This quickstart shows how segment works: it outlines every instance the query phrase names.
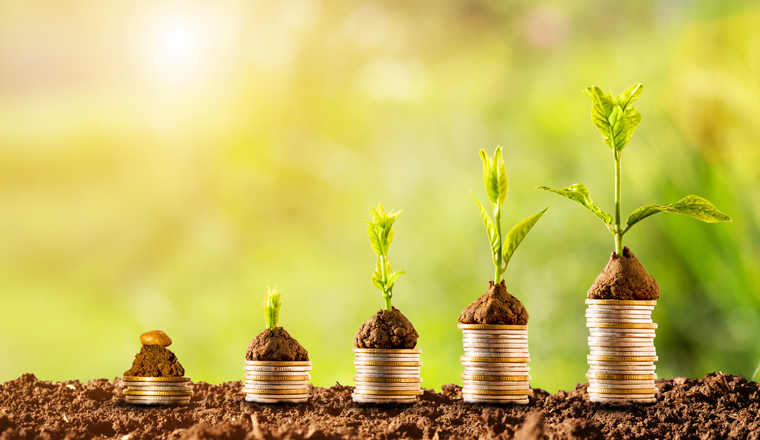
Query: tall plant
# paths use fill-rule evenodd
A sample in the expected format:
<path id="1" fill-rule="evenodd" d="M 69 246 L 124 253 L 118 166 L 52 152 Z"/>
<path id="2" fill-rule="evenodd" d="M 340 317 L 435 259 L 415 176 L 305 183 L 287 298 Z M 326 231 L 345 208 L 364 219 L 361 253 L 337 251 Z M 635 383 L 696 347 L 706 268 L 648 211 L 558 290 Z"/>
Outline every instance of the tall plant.
<path id="1" fill-rule="evenodd" d="M 391 301 L 393 294 L 393 288 L 398 277 L 406 272 L 403 271 L 393 272 L 388 257 L 388 251 L 394 235 L 393 225 L 397 217 L 402 211 L 394 213 L 392 210 L 386 213 L 381 202 L 377 208 L 370 208 L 369 210 L 372 215 L 372 219 L 368 221 L 368 234 L 373 251 L 377 254 L 376 266 L 372 276 L 372 282 L 374 286 L 381 290 L 387 311 L 392 311 L 392 306 Z"/>

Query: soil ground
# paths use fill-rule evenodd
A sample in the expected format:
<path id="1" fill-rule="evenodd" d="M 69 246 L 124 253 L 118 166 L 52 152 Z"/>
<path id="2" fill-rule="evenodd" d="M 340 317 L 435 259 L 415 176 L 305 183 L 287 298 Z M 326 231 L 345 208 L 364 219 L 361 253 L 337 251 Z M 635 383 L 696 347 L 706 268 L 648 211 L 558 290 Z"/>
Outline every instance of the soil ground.
<path id="1" fill-rule="evenodd" d="M 58 382 L 39 381 L 30 373 L 0 386 L 0 439 L 112 438 L 125 440 L 140 439 L 360 439 L 415 438 L 591 439 L 676 438 L 721 439 L 725 438 L 758 439 L 760 434 L 760 385 L 737 376 L 714 373 L 699 379 L 662 379 L 657 381 L 660 394 L 655 405 L 624 408 L 588 403 L 587 384 L 578 385 L 573 390 L 552 395 L 536 388 L 528 406 L 495 406 L 467 404 L 461 400 L 461 387 L 446 384 L 440 394 L 427 390 L 417 403 L 409 406 L 362 406 L 351 402 L 352 387 L 338 385 L 328 388 L 312 388 L 310 403 L 301 405 L 262 405 L 244 402 L 239 381 L 213 385 L 202 382 L 194 384 L 195 394 L 190 405 L 177 407 L 133 407 L 123 402 L 121 380 L 96 379 L 84 384 L 77 381 Z"/>

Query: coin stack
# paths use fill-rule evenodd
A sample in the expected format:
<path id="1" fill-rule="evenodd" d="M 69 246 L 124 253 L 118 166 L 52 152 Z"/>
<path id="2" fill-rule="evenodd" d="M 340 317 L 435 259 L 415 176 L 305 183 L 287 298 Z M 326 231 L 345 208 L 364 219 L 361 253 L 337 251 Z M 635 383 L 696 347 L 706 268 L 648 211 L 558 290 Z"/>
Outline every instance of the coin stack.
<path id="1" fill-rule="evenodd" d="M 628 403 L 654 403 L 658 392 L 655 385 L 656 376 L 654 363 L 657 359 L 654 343 L 656 325 L 650 318 L 657 301 L 639 300 L 598 300 L 586 299 L 587 308 L 586 317 L 590 335 L 588 339 L 590 353 L 588 357 L 589 371 L 587 375 L 590 385 L 588 389 L 591 402 Z"/>
<path id="2" fill-rule="evenodd" d="M 419 395 L 423 394 L 421 387 L 420 368 L 422 364 L 420 357 L 421 349 L 364 349 L 354 348 L 356 375 L 354 379 L 356 386 L 352 397 L 354 402 L 367 403 L 414 403 Z"/>
<path id="3" fill-rule="evenodd" d="M 249 402 L 268 403 L 300 403 L 307 402 L 309 397 L 309 391 L 307 383 L 310 379 L 311 361 L 253 361 L 245 360 L 245 383 L 242 391 L 245 395 L 245 400 Z"/>
<path id="4" fill-rule="evenodd" d="M 460 358 L 465 370 L 461 377 L 464 381 L 463 396 L 465 402 L 482 403 L 504 403 L 527 404 L 532 393 L 529 384 L 530 380 L 528 362 L 530 362 L 527 338 L 527 325 L 460 324 L 457 327 L 463 331 L 463 343 L 465 355 Z"/>
<path id="5" fill-rule="evenodd" d="M 193 389 L 190 377 L 143 377 L 123 376 L 122 380 L 125 386 L 123 394 L 127 403 L 141 405 L 156 405 L 163 404 L 167 405 L 178 404 L 185 404 L 189 403 L 193 394 Z"/>

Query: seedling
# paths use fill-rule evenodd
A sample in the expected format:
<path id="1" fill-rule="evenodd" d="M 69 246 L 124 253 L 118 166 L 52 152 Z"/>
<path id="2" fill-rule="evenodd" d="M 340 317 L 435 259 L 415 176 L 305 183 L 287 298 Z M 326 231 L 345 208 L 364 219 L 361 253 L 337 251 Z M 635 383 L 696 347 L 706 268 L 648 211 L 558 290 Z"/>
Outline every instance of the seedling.
<path id="1" fill-rule="evenodd" d="M 386 213 L 381 202 L 377 208 L 370 208 L 369 210 L 372 215 L 372 219 L 368 221 L 368 234 L 373 251 L 377 254 L 377 258 L 376 267 L 372 276 L 372 282 L 374 286 L 381 290 L 387 311 L 392 311 L 391 299 L 393 295 L 392 291 L 396 281 L 400 275 L 404 274 L 404 271 L 393 272 L 388 257 L 388 251 L 394 235 L 393 228 L 393 224 L 398 216 L 402 211 L 395 213 L 392 211 Z"/>
<path id="2" fill-rule="evenodd" d="M 275 285 L 274 289 L 272 289 L 267 285 L 267 292 L 262 307 L 266 328 L 270 330 L 275 330 L 277 327 L 281 305 L 280 297 L 282 292 L 277 290 Z"/>
<path id="3" fill-rule="evenodd" d="M 622 153 L 643 117 L 632 104 L 641 96 L 643 85 L 635 84 L 613 99 L 611 93 L 605 94 L 596 86 L 587 87 L 584 93 L 592 99 L 592 121 L 602 134 L 605 144 L 612 150 L 615 164 L 615 197 L 614 216 L 607 213 L 594 204 L 586 186 L 580 183 L 561 189 L 553 189 L 543 186 L 537 188 L 558 194 L 580 203 L 597 216 L 614 236 L 616 252 L 618 256 L 623 254 L 623 237 L 635 224 L 648 217 L 660 212 L 684 214 L 707 223 L 730 221 L 732 219 L 720 211 L 710 201 L 695 195 L 689 195 L 676 202 L 667 205 L 653 204 L 643 206 L 633 211 L 627 218 L 625 228 L 621 223 L 621 163 Z"/>
<path id="4" fill-rule="evenodd" d="M 493 263 L 495 267 L 494 283 L 498 284 L 501 279 L 501 275 L 505 272 L 512 257 L 517 248 L 537 222 L 550 207 L 527 218 L 518 223 L 508 232 L 504 241 L 502 241 L 501 226 L 501 205 L 505 203 L 508 190 L 508 180 L 502 154 L 502 147 L 498 145 L 492 159 L 484 149 L 480 149 L 480 155 L 483 165 L 483 179 L 488 198 L 493 208 L 493 221 L 472 191 L 471 194 L 477 205 L 485 227 L 491 247 Z"/>

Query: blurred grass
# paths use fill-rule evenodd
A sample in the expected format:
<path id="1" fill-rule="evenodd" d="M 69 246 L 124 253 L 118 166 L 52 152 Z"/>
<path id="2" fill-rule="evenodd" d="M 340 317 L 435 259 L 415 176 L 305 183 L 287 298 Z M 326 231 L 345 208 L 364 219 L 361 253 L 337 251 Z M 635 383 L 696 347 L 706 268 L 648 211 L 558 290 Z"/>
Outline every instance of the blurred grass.
<path id="1" fill-rule="evenodd" d="M 670 203 L 689 193 L 706 197 L 734 219 L 734 223 L 707 225 L 682 216 L 661 214 L 640 224 L 625 240 L 660 285 L 662 296 L 656 311 L 659 376 L 699 376 L 716 370 L 750 376 L 758 363 L 760 214 L 760 132 L 760 12 L 754 2 L 635 2 L 611 6 L 607 3 L 517 2 L 321 3 L 314 0 L 161 4 L 144 1 L 109 4 L 82 0 L 64 3 L 0 2 L 0 337 L 0 382 L 30 371 L 45 379 L 116 377 L 128 369 L 143 331 L 162 328 L 175 340 L 172 347 L 192 378 L 216 383 L 241 378 L 245 346 L 264 326 L 259 306 L 268 283 L 284 290 L 281 324 L 311 352 L 315 385 L 352 384 L 352 335 L 383 303 L 370 281 L 375 259 L 366 236 L 367 208 L 383 201 L 387 209 L 402 209 L 391 254 L 395 269 L 408 272 L 397 283 L 394 302 L 419 329 L 425 387 L 460 382 L 461 333 L 455 327 L 459 311 L 485 291 L 492 272 L 487 241 L 469 190 L 483 198 L 478 149 L 503 145 L 511 186 L 503 221 L 505 228 L 548 205 L 554 205 L 517 252 L 506 275 L 508 287 L 529 309 L 532 385 L 554 392 L 585 381 L 587 347 L 583 297 L 613 250 L 612 237 L 582 207 L 533 189 L 537 185 L 560 187 L 583 181 L 603 209 L 611 210 L 613 161 L 590 120 L 590 101 L 579 91 L 592 83 L 617 93 L 637 81 L 646 86 L 637 107 L 645 117 L 623 158 L 623 215 L 646 203 Z M 174 59 L 171 52 L 153 52 L 176 16 L 200 30 L 187 58 Z"/>

